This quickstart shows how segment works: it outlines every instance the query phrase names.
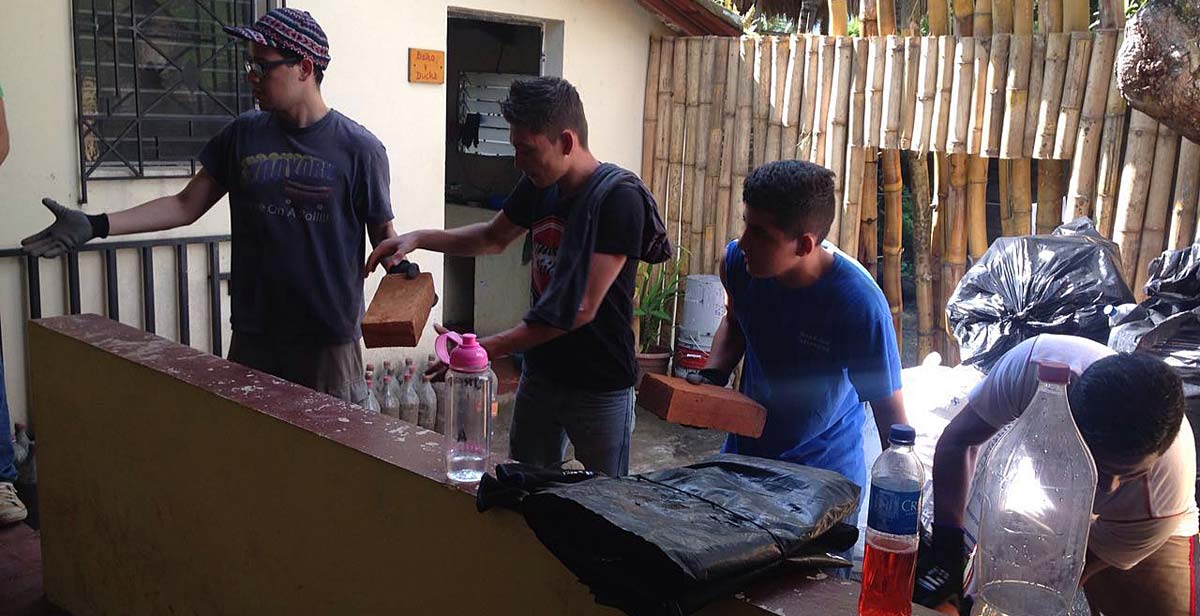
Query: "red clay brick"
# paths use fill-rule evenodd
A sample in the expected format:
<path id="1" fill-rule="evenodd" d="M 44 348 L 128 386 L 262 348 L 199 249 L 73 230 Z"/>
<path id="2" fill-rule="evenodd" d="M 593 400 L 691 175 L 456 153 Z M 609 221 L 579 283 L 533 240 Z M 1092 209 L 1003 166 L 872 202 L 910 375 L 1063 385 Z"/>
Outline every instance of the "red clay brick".
<path id="1" fill-rule="evenodd" d="M 729 389 L 708 385 L 694 385 L 683 379 L 647 373 L 642 380 L 638 394 L 638 404 L 666 421 L 686 425 L 715 429 L 758 438 L 762 433 L 766 417 L 765 408 L 744 395 Z"/>
<path id="2" fill-rule="evenodd" d="M 419 342 L 435 300 L 434 286 L 431 273 L 421 273 L 417 278 L 410 280 L 399 274 L 388 275 L 383 278 L 363 318 L 362 330 L 365 346 L 369 348 L 386 347 L 415 347 Z"/>

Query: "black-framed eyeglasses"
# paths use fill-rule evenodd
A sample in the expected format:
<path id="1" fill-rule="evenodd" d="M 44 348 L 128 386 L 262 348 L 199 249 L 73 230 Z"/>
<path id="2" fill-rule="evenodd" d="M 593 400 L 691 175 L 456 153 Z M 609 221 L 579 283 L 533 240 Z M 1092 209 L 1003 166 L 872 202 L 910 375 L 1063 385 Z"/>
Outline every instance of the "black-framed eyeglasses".
<path id="1" fill-rule="evenodd" d="M 285 58 L 280 60 L 261 62 L 247 59 L 244 63 L 244 68 L 247 74 L 251 74 L 260 79 L 264 78 L 273 68 L 282 65 L 293 65 L 301 61 L 299 58 Z"/>

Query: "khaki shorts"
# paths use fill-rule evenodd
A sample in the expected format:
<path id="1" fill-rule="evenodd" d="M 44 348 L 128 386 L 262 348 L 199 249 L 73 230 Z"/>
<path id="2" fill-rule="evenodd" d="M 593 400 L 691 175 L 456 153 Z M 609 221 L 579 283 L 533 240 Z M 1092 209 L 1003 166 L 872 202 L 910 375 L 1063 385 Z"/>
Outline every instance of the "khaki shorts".
<path id="1" fill-rule="evenodd" d="M 1196 614 L 1196 537 L 1171 537 L 1161 548 L 1129 570 L 1110 568 L 1102 570 L 1090 578 L 1084 587 L 1093 616 L 1191 616 Z"/>
<path id="2" fill-rule="evenodd" d="M 228 356 L 229 360 L 355 404 L 363 404 L 367 397 L 361 348 L 358 341 L 328 345 L 316 345 L 308 343 L 283 342 L 261 336 L 235 332 L 232 337 Z"/>

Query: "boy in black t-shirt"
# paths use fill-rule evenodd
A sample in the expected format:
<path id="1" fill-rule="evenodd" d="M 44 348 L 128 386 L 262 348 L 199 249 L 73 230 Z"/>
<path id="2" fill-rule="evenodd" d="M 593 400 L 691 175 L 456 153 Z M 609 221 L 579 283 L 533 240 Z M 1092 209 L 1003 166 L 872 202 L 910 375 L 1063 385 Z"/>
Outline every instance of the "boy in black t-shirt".
<path id="1" fill-rule="evenodd" d="M 453 229 L 413 231 L 383 242 L 369 257 L 368 273 L 380 258 L 396 259 L 421 248 L 463 257 L 499 253 L 528 230 L 533 244 L 531 291 L 534 305 L 518 326 L 480 341 L 492 359 L 518 351 L 527 351 L 510 433 L 510 455 L 515 460 L 549 467 L 565 459 L 567 437 L 575 446 L 576 456 L 587 468 L 614 476 L 628 472 L 629 442 L 632 429 L 636 367 L 632 328 L 632 297 L 638 259 L 658 262 L 670 257 L 670 247 L 652 197 L 635 175 L 614 165 L 599 163 L 587 148 L 587 126 L 582 104 L 574 87 L 563 79 L 544 77 L 514 83 L 503 109 L 516 151 L 515 165 L 525 174 L 506 201 L 504 209 L 488 222 Z"/>

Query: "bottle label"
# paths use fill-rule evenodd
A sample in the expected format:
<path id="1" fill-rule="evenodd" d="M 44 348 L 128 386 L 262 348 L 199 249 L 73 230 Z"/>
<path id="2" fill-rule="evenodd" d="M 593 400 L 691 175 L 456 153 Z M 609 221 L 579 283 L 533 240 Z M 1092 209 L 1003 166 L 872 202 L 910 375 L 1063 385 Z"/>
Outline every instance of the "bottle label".
<path id="1" fill-rule="evenodd" d="M 867 526 L 873 530 L 896 535 L 910 535 L 917 534 L 921 491 L 896 491 L 871 484 Z"/>

